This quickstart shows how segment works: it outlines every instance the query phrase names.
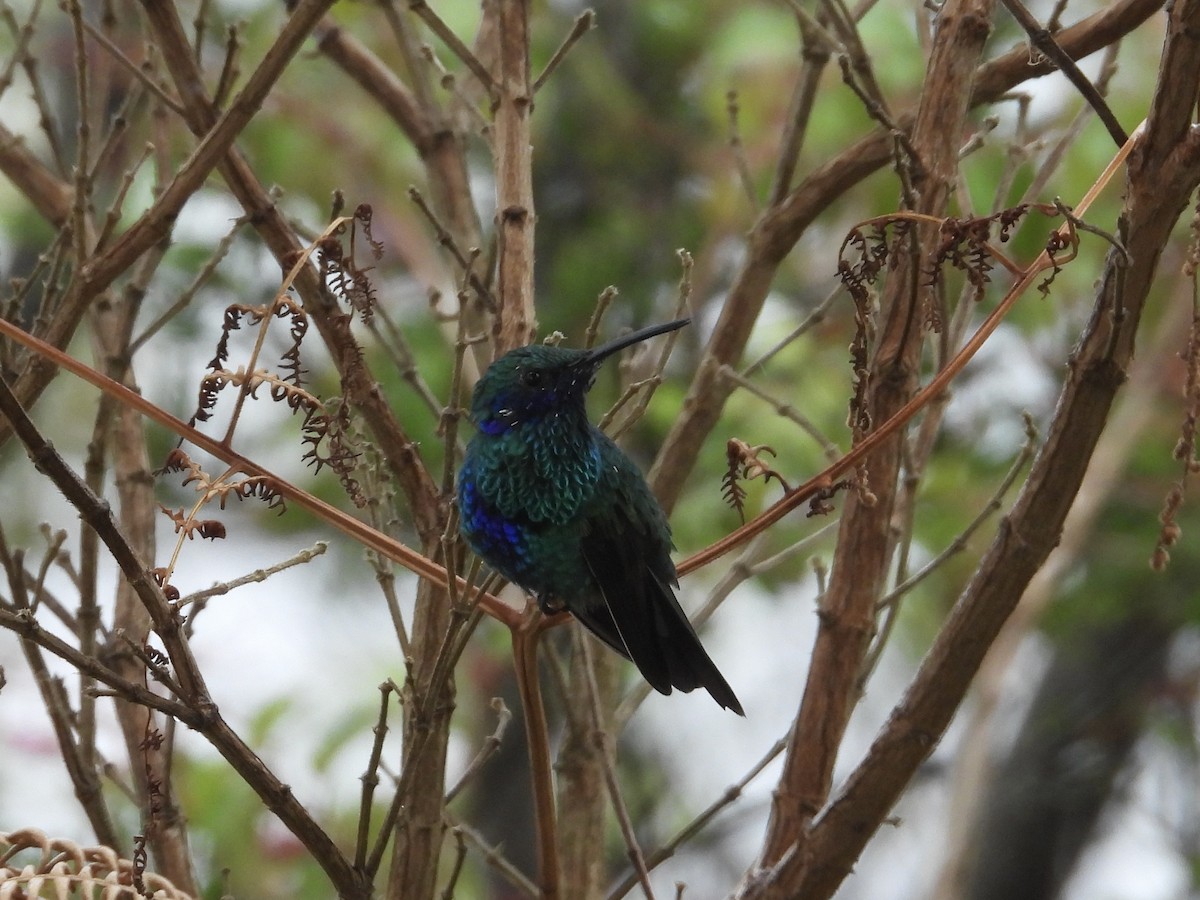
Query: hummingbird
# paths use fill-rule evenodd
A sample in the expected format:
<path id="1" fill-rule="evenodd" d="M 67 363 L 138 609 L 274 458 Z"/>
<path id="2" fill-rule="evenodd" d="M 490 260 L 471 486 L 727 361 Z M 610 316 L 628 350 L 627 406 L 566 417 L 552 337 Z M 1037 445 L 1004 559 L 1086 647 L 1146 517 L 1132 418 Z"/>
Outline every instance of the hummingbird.
<path id="1" fill-rule="evenodd" d="M 540 608 L 546 615 L 565 610 L 609 647 L 633 662 L 651 686 L 664 694 L 704 687 L 718 704 L 743 716 L 743 707 L 707 653 L 674 595 L 678 577 L 670 555 L 674 548 L 667 517 L 630 457 L 587 418 L 586 397 L 601 363 L 622 349 L 686 325 L 687 318 L 637 330 L 590 350 L 536 344 L 514 349 L 493 362 L 474 387 L 470 416 L 478 431 L 468 444 L 457 482 L 461 534 L 473 550 L 506 579 L 535 595 Z"/>

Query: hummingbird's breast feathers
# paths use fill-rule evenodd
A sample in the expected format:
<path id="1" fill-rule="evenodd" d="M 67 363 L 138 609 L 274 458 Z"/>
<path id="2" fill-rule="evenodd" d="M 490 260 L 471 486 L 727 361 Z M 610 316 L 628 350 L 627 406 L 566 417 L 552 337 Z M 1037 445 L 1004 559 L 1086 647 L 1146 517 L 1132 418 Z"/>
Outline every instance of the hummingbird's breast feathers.
<path id="1" fill-rule="evenodd" d="M 471 440 L 459 476 L 459 505 L 462 531 L 475 550 L 508 579 L 536 592 L 571 593 L 587 588 L 587 576 L 578 549 L 580 537 L 587 525 L 582 511 L 593 501 L 603 469 L 601 447 L 591 439 L 590 425 L 578 429 L 566 415 L 547 415 L 537 430 L 529 427 L 513 428 L 497 436 L 482 431 Z"/>
<path id="2" fill-rule="evenodd" d="M 472 442 L 474 451 L 469 453 L 473 477 L 480 495 L 497 514 L 534 524 L 561 525 L 572 520 L 594 492 L 601 475 L 601 449 L 592 438 L 590 426 L 585 423 L 582 429 L 567 416 L 551 414 L 542 421 L 537 429 L 515 428 L 500 436 L 478 435 Z"/>

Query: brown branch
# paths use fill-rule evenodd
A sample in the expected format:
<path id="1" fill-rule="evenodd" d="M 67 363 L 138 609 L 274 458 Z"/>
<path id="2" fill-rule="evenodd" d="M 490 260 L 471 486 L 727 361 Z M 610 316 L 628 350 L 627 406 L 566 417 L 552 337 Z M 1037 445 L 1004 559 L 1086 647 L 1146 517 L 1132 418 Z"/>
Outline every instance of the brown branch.
<path id="1" fill-rule="evenodd" d="M 467 67 L 475 76 L 489 95 L 496 98 L 500 88 L 479 59 L 429 6 L 424 0 L 409 0 L 409 7 L 446 45 Z"/>
<path id="2" fill-rule="evenodd" d="M 537 653 L 543 615 L 532 606 L 520 626 L 512 631 L 513 646 L 518 688 L 522 702 L 533 789 L 538 854 L 539 884 L 542 900 L 558 900 L 560 879 L 553 781 L 553 768 L 550 756 L 550 740 L 538 674 Z"/>
<path id="3" fill-rule="evenodd" d="M 25 145 L 23 138 L 11 132 L 0 123 L 0 170 L 32 204 L 41 216 L 57 228 L 66 225 L 71 213 L 73 194 L 71 186 L 56 176 L 31 153 Z"/>
<path id="4" fill-rule="evenodd" d="M 668 511 L 673 508 L 698 455 L 697 450 L 715 427 L 730 391 L 719 376 L 721 364 L 737 366 L 779 266 L 807 228 L 835 199 L 891 160 L 893 139 L 886 131 L 876 130 L 816 170 L 761 215 L 748 235 L 745 261 L 737 273 L 678 417 L 664 442 L 649 476 L 653 490 Z M 1073 59 L 1083 57 L 1114 42 L 1162 8 L 1159 0 L 1126 0 L 1110 6 L 1055 35 L 1059 44 Z M 973 79 L 972 106 L 991 103 L 1023 81 L 1055 71 L 1048 62 L 1030 66 L 1027 49 L 1024 45 L 980 66 Z M 915 113 L 908 111 L 894 116 L 899 128 L 911 130 Z"/>
<path id="5" fill-rule="evenodd" d="M 530 117 L 533 99 L 530 72 L 529 0 L 505 0 L 495 5 L 499 68 L 495 110 L 496 224 L 499 246 L 497 293 L 499 305 L 493 331 L 497 350 L 503 352 L 529 343 L 536 329 L 533 288 L 535 211 L 533 198 Z"/>
<path id="6" fill-rule="evenodd" d="M 533 93 L 537 93 L 562 62 L 572 47 L 589 31 L 595 26 L 595 12 L 590 9 L 585 9 L 574 21 L 571 29 L 546 64 L 543 70 L 536 78 L 533 83 Z"/>
<path id="7" fill-rule="evenodd" d="M 142 397 L 0 318 L 0 334 L 10 338 L 51 360 L 54 365 L 69 371 L 219 459 L 233 470 L 269 480 L 288 501 L 308 511 L 354 540 L 436 583 L 445 584 L 447 575 L 444 567 L 297 487 L 228 447 L 149 402 Z M 484 594 L 479 602 L 490 614 L 511 627 L 517 623 L 519 614 L 492 594 Z M 458 587 L 465 590 L 470 586 L 461 578 L 457 578 Z"/>
<path id="8" fill-rule="evenodd" d="M 109 810 L 103 799 L 100 781 L 89 746 L 82 732 L 77 740 L 73 723 L 77 718 L 60 680 L 51 676 L 39 643 L 33 637 L 23 637 L 21 642 L 23 651 L 40 693 L 74 791 L 98 841 L 114 848 L 121 847 Z M 34 621 L 34 608 L 39 592 L 35 585 L 31 598 L 26 584 L 25 571 L 19 560 L 10 555 L 2 534 L 0 534 L 0 559 L 6 572 L 16 616 L 25 616 L 30 622 Z M 0 622 L 0 626 L 10 627 L 7 622 Z"/>
<path id="9" fill-rule="evenodd" d="M 1122 235 L 1133 261 L 1126 269 L 1121 253 L 1111 250 L 1095 299 L 1094 311 L 1075 353 L 1044 446 L 1013 509 L 923 661 L 920 670 L 862 762 L 813 827 L 809 843 L 811 865 L 799 861 L 783 865 L 773 884 L 789 896 L 830 897 L 917 768 L 941 737 L 1000 628 L 1055 545 L 1132 358 L 1136 333 L 1161 253 L 1187 200 L 1200 184 L 1200 136 L 1191 125 L 1200 89 L 1200 0 L 1184 0 L 1171 8 L 1159 81 L 1144 133 L 1129 161 Z"/>
<path id="10" fill-rule="evenodd" d="M 416 444 L 405 433 L 365 362 L 337 307 L 330 303 L 312 267 L 303 267 L 297 272 L 295 284 L 338 369 L 345 395 L 364 417 L 381 452 L 408 499 L 417 529 L 423 540 L 436 540 L 442 526 L 437 488 L 421 460 Z M 197 134 L 211 134 L 210 126 L 217 113 L 205 96 L 203 81 L 174 6 L 143 1 L 143 9 L 153 29 L 181 97 L 187 102 L 189 127 Z M 296 254 L 303 249 L 269 194 L 245 160 L 232 148 L 220 163 L 222 175 L 268 247 L 285 270 L 293 265 Z"/>
<path id="11" fill-rule="evenodd" d="M 276 40 L 229 109 L 215 124 L 149 209 L 104 252 L 90 260 L 80 268 L 64 300 L 44 334 L 46 341 L 57 348 L 66 346 L 92 300 L 106 289 L 144 253 L 162 240 L 185 202 L 202 184 L 214 167 L 219 164 L 237 136 L 260 107 L 267 94 L 332 0 L 300 0 Z M 44 358 L 33 362 L 17 381 L 14 387 L 21 404 L 32 405 L 54 376 L 56 369 Z M 0 445 L 7 439 L 9 432 L 6 423 L 0 423 Z M 148 3 L 148 8 L 162 8 L 166 4 Z M 191 59 L 190 50 L 182 58 Z"/>
<path id="12" fill-rule="evenodd" d="M 0 377 L 0 410 L 10 420 L 15 434 L 26 447 L 36 467 L 53 481 L 91 529 L 95 530 L 149 614 L 173 664 L 187 710 L 179 718 L 204 735 L 272 811 L 307 848 L 343 897 L 367 899 L 371 893 L 369 886 L 285 784 L 281 782 L 223 720 L 209 694 L 181 627 L 181 619 L 165 599 L 163 592 L 118 527 L 107 504 L 94 494 L 42 437 L 17 400 L 7 382 Z M 0 622 L 26 635 L 43 634 L 30 617 L 23 623 L 16 617 L 0 611 Z M 109 671 L 90 660 L 82 661 L 87 672 L 106 684 L 113 679 Z M 139 685 L 130 694 L 157 707 L 162 699 L 148 700 Z M 38 643 L 52 649 L 51 642 L 39 639 Z M 115 678 L 122 686 L 130 683 Z"/>
<path id="13" fill-rule="evenodd" d="M 863 463 L 869 473 L 871 497 L 858 490 L 849 494 L 842 517 L 829 586 L 822 596 L 818 628 L 801 707 L 792 728 L 782 776 L 775 790 L 761 864 L 770 868 L 798 847 L 797 858 L 804 858 L 803 841 L 808 823 L 824 802 L 832 783 L 834 761 L 858 693 L 858 675 L 874 629 L 876 600 L 891 561 L 894 542 L 891 528 L 902 445 L 898 434 L 865 457 Z M 989 31 L 994 0 L 950 0 L 943 6 L 912 133 L 912 146 L 919 163 L 913 176 L 919 189 L 921 214 L 941 216 L 948 201 L 958 166 L 959 137 L 969 106 L 971 84 Z M 916 392 L 922 342 L 921 313 L 926 289 L 920 289 L 918 242 L 924 249 L 937 240 L 937 230 L 929 227 L 908 231 L 913 253 L 896 253 L 879 301 L 885 317 L 870 372 L 869 421 L 883 422 L 895 415 Z"/>
<path id="14" fill-rule="evenodd" d="M 92 260 L 82 269 L 79 290 L 90 297 L 106 287 L 167 232 L 184 203 L 203 183 L 212 170 L 222 163 L 230 147 L 261 106 L 282 73 L 334 0 L 298 0 L 276 39 L 225 112 L 218 118 L 152 206 L 98 258 Z M 156 4 L 146 3 L 147 14 Z"/>
<path id="15" fill-rule="evenodd" d="M 1019 0 L 1001 0 L 1008 11 L 1027 33 L 1033 46 L 1056 65 L 1095 111 L 1118 147 L 1122 146 L 1128 141 L 1128 137 L 1103 97 L 1082 72 L 1071 57 L 1061 48 L 1050 31 L 1042 26 Z"/>

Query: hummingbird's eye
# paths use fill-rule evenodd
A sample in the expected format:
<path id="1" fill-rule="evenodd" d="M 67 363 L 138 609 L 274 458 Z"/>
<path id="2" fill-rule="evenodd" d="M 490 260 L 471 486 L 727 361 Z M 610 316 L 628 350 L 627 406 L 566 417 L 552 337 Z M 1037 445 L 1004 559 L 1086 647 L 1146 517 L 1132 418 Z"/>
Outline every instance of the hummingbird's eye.
<path id="1" fill-rule="evenodd" d="M 522 384 L 528 387 L 535 388 L 541 387 L 544 381 L 543 373 L 536 369 L 527 369 L 522 372 L 521 377 Z"/>

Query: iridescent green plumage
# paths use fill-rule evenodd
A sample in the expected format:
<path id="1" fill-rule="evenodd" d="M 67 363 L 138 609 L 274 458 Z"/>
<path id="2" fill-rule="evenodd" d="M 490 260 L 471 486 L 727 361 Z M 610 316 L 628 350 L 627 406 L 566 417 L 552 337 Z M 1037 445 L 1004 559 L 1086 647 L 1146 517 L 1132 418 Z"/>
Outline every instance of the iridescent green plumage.
<path id="1" fill-rule="evenodd" d="M 664 693 L 705 687 L 719 704 L 742 715 L 741 705 L 703 648 L 672 592 L 677 583 L 667 519 L 634 463 L 586 418 L 585 398 L 600 362 L 623 347 L 686 324 L 684 320 L 642 330 L 590 351 L 534 345 L 512 351 L 491 365 L 475 388 L 470 415 L 480 431 L 470 442 L 458 481 L 461 531 L 474 550 L 505 577 L 535 594 L 546 612 L 565 608 L 610 647 L 633 661 L 652 686 Z"/>

